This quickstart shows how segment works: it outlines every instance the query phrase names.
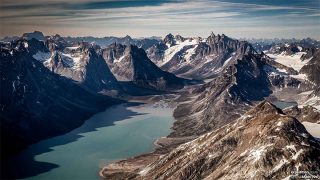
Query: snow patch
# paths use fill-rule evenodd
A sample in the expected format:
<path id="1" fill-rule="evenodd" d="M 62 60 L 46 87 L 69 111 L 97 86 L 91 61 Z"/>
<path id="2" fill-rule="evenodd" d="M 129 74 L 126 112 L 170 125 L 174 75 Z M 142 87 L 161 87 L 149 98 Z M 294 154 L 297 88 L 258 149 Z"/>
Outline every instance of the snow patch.
<path id="1" fill-rule="evenodd" d="M 291 149 L 295 151 L 296 153 L 296 149 L 294 145 L 288 145 L 284 148 L 289 149 Z"/>
<path id="2" fill-rule="evenodd" d="M 81 46 L 78 46 L 74 47 L 66 47 L 66 49 L 75 50 L 79 48 Z"/>
<path id="3" fill-rule="evenodd" d="M 121 62 L 125 57 L 125 55 L 122 56 L 118 59 L 114 59 L 114 61 L 112 62 L 116 63 Z"/>
<path id="4" fill-rule="evenodd" d="M 198 45 L 195 45 L 194 47 L 187 50 L 185 55 L 184 56 L 185 60 L 188 62 L 190 62 L 191 58 L 191 56 L 195 54 L 195 49 L 196 49 Z"/>
<path id="5" fill-rule="evenodd" d="M 143 176 L 146 175 L 151 168 L 149 167 L 147 167 L 145 168 L 138 173 Z"/>
<path id="6" fill-rule="evenodd" d="M 27 42 L 23 42 L 24 47 L 27 48 L 29 47 L 27 46 L 29 46 Z"/>
<path id="7" fill-rule="evenodd" d="M 31 57 L 33 57 L 33 58 L 41 62 L 45 62 L 51 59 L 52 54 L 49 52 L 45 52 L 39 51 Z"/>
<path id="8" fill-rule="evenodd" d="M 308 80 L 307 75 L 305 74 L 300 74 L 296 75 L 289 75 L 292 77 L 296 79 L 302 80 L 306 80 L 304 81 Z"/>
<path id="9" fill-rule="evenodd" d="M 226 60 L 223 64 L 223 68 L 224 67 L 229 63 L 232 58 L 232 56 Z"/>
<path id="10" fill-rule="evenodd" d="M 292 157 L 293 160 L 297 160 L 298 156 L 303 153 L 303 151 L 305 150 L 301 149 Z"/>
<path id="11" fill-rule="evenodd" d="M 320 138 L 320 124 L 308 122 L 302 122 L 302 123 L 305 127 L 308 132 L 314 137 L 316 138 Z"/>
<path id="12" fill-rule="evenodd" d="M 308 60 L 303 60 L 303 61 L 300 59 L 302 55 L 307 54 L 304 52 L 299 52 L 292 55 L 286 55 L 282 53 L 283 54 L 269 54 L 271 53 L 265 54 L 272 58 L 277 62 L 284 65 L 292 68 L 298 71 L 305 65 L 307 64 L 310 59 Z"/>
<path id="13" fill-rule="evenodd" d="M 168 44 L 167 45 L 168 49 L 166 50 L 164 54 L 164 58 L 161 64 L 159 65 L 161 66 L 165 64 L 171 60 L 176 54 L 186 46 L 195 45 L 199 44 L 198 43 L 197 40 L 190 40 L 188 39 L 182 42 L 177 42 L 177 44 L 173 46 L 169 47 L 171 46 Z"/>
<path id="14" fill-rule="evenodd" d="M 281 122 L 280 120 L 277 124 L 277 126 L 282 126 L 283 124 L 282 120 Z"/>
<path id="15" fill-rule="evenodd" d="M 262 146 L 257 149 L 253 149 L 249 151 L 249 153 L 248 160 L 252 160 L 252 163 L 254 163 L 258 161 L 267 150 L 266 148 L 271 146 L 274 144 L 267 144 L 269 145 Z"/>
<path id="16" fill-rule="evenodd" d="M 278 165 L 277 165 L 273 168 L 273 172 L 277 171 L 284 165 L 288 163 L 289 163 L 289 161 L 285 159 L 282 159 Z"/>
<path id="17" fill-rule="evenodd" d="M 81 61 L 81 57 L 79 54 L 79 56 L 71 54 L 61 53 L 60 54 L 63 60 L 67 65 L 68 63 L 68 66 L 75 70 L 79 70 L 81 68 L 81 64 L 80 59 Z"/>

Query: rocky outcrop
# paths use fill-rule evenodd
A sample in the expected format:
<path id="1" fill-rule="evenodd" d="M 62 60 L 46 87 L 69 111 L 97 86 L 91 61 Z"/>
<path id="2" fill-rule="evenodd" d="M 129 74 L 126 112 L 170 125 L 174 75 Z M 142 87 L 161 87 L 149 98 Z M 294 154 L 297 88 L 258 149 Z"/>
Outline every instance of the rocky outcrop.
<path id="1" fill-rule="evenodd" d="M 109 166 L 105 167 L 101 174 L 105 178 L 138 179 L 238 179 L 269 179 L 300 178 L 304 176 L 319 178 L 318 169 L 320 165 L 320 143 L 308 133 L 302 124 L 296 119 L 285 114 L 279 109 L 267 102 L 263 102 L 239 118 L 236 122 L 228 124 L 214 131 L 205 134 L 194 140 L 179 146 L 168 154 L 162 155 L 155 161 L 142 168 L 141 167 L 129 172 L 122 173 L 121 168 L 119 168 L 115 171 Z"/>

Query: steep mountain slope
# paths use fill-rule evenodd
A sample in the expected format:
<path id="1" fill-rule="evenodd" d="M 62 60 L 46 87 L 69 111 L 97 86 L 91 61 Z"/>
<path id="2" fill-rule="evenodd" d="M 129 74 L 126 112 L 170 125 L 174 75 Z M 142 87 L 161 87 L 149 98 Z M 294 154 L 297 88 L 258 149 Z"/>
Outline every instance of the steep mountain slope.
<path id="1" fill-rule="evenodd" d="M 268 74 L 264 69 L 266 65 L 261 56 L 250 53 L 251 46 L 248 46 L 248 53 L 238 60 L 230 62 L 231 64 L 222 74 L 215 78 L 210 82 L 194 90 L 190 95 L 194 97 L 191 101 L 188 101 L 179 105 L 174 112 L 174 116 L 177 120 L 175 122 L 173 127 L 174 131 L 170 136 L 177 136 L 198 135 L 220 127 L 234 120 L 250 108 L 251 105 L 258 101 L 260 101 L 272 93 L 271 85 Z"/>
<path id="2" fill-rule="evenodd" d="M 120 88 L 115 78 L 108 67 L 102 56 L 96 52 L 98 50 L 95 47 L 87 43 L 79 43 L 72 46 L 62 38 L 57 35 L 56 36 L 47 38 L 46 45 L 47 49 L 44 47 L 35 52 L 32 56 L 37 60 L 41 62 L 49 69 L 53 72 L 65 77 L 69 78 L 77 82 L 89 90 L 94 92 L 98 92 L 102 91 L 107 94 L 114 95 L 118 94 L 121 89 Z"/>
<path id="3" fill-rule="evenodd" d="M 158 65 L 162 69 L 183 77 L 202 79 L 213 77 L 221 73 L 224 69 L 228 67 L 229 63 L 239 58 L 245 54 L 249 43 L 232 39 L 223 34 L 221 35 L 216 35 L 212 33 L 207 39 L 197 38 L 184 38 L 178 35 L 174 37 L 172 34 L 167 35 L 162 42 L 153 46 L 147 50 L 149 58 Z"/>
<path id="4" fill-rule="evenodd" d="M 40 62 L 32 57 L 38 51 L 49 52 L 43 43 L 35 39 L 30 40 L 18 40 L 10 44 L 1 44 L 0 58 L 1 86 L 1 99 L 0 103 L 1 115 L 1 157 L 6 157 L 5 155 L 14 153 L 29 144 L 48 137 L 64 133 L 81 125 L 89 116 L 102 110 L 106 107 L 121 102 L 111 98 L 87 91 L 71 80 L 53 73 Z"/>
<path id="5" fill-rule="evenodd" d="M 163 90 L 178 89 L 184 87 L 184 79 L 178 78 L 174 75 L 170 73 L 163 71 L 154 64 L 147 56 L 143 49 L 133 45 L 128 46 L 119 44 L 112 44 L 103 50 L 103 55 L 112 72 L 116 77 L 120 81 L 130 81 L 139 86 L 159 90 Z"/>
<path id="6" fill-rule="evenodd" d="M 316 177 L 320 166 L 320 143 L 308 133 L 302 124 L 296 119 L 285 114 L 279 109 L 267 102 L 263 102 L 245 114 L 235 122 L 224 126 L 214 131 L 207 133 L 192 141 L 181 145 L 167 154 L 159 156 L 154 162 L 142 168 L 127 172 L 121 170 L 122 166 L 118 166 L 118 170 L 106 167 L 101 174 L 107 179 L 114 178 L 151 179 L 232 179 L 236 178 L 241 179 L 273 179 L 298 178 L 304 175 L 311 177 Z M 116 167 L 115 165 L 108 167 Z"/>

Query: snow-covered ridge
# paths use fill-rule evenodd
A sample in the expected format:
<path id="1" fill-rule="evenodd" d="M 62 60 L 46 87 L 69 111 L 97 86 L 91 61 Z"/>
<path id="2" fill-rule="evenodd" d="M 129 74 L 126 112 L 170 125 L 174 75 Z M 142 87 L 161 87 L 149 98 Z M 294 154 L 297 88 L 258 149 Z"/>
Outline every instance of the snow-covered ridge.
<path id="1" fill-rule="evenodd" d="M 175 55 L 185 47 L 187 46 L 191 46 L 190 48 L 191 50 L 184 56 L 187 57 L 189 60 L 190 58 L 194 52 L 195 46 L 196 45 L 200 42 L 197 41 L 197 39 L 187 39 L 183 41 L 177 41 L 175 45 L 171 46 L 168 44 L 166 44 L 168 48 L 165 52 L 164 54 L 164 58 L 160 64 L 159 65 L 161 66 L 165 64 L 171 60 Z"/>
<path id="2" fill-rule="evenodd" d="M 66 49 L 75 50 L 79 48 L 81 46 L 78 46 L 74 47 L 66 47 Z"/>
<path id="3" fill-rule="evenodd" d="M 52 56 L 51 52 L 45 52 L 39 51 L 31 57 L 33 57 L 33 58 L 41 62 L 49 61 L 50 60 Z"/>
<path id="4" fill-rule="evenodd" d="M 81 61 L 82 55 L 79 53 L 72 54 L 70 53 L 65 53 L 58 51 L 57 50 L 57 53 L 61 58 L 66 68 L 70 68 L 74 70 L 79 70 L 81 67 Z M 43 63 L 46 67 L 50 66 L 50 62 L 56 53 L 56 52 L 46 52 L 38 51 L 37 53 L 33 55 L 33 58 Z"/>

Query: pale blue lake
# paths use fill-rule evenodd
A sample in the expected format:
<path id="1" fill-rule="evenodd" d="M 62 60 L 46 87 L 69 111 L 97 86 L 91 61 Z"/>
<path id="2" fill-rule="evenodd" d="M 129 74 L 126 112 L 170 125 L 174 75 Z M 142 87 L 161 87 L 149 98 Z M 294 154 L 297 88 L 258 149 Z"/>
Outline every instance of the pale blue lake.
<path id="1" fill-rule="evenodd" d="M 45 140 L 30 146 L 24 151 L 13 161 L 12 166 L 16 168 L 18 176 L 33 180 L 38 179 L 62 180 L 65 179 L 99 179 L 98 173 L 100 168 L 104 165 L 110 162 L 126 158 L 153 151 L 155 147 L 153 143 L 157 138 L 165 136 L 171 132 L 170 128 L 173 122 L 172 113 L 173 109 L 160 107 L 155 107 L 144 104 L 134 104 L 123 104 L 115 106 L 95 115 L 88 120 L 80 127 L 66 134 Z"/>

